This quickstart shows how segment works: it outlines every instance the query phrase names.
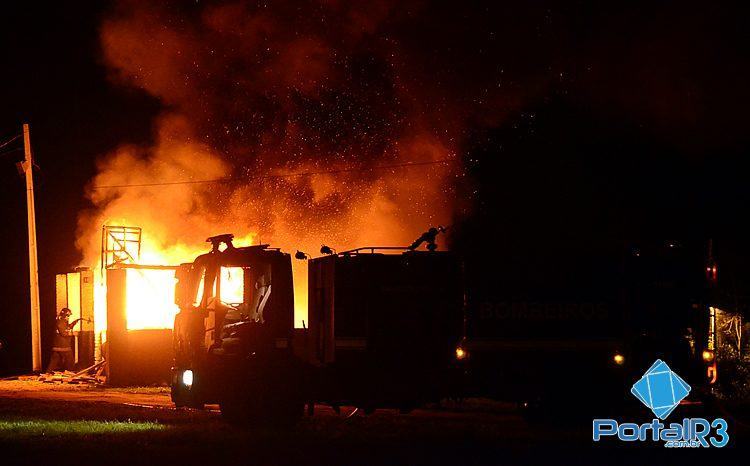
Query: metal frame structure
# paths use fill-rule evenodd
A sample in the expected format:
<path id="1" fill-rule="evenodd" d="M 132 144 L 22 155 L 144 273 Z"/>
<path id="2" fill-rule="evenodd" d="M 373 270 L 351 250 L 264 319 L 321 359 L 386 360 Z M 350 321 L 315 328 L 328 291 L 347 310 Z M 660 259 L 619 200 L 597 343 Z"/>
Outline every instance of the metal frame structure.
<path id="1" fill-rule="evenodd" d="M 102 272 L 116 265 L 120 265 L 128 263 L 136 263 L 140 256 L 141 246 L 142 228 L 138 227 L 104 225 L 102 229 L 101 252 L 101 268 Z M 135 249 L 136 256 L 133 258 L 133 249 Z"/>

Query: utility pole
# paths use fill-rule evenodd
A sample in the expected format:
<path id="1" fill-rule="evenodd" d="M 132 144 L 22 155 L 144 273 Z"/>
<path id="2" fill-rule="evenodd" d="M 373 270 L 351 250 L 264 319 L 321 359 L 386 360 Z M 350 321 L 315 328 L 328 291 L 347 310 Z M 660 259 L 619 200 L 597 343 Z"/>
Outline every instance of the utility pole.
<path id="1" fill-rule="evenodd" d="M 31 320 L 32 371 L 41 371 L 42 366 L 41 353 L 39 289 L 37 252 L 33 174 L 34 166 L 30 142 L 29 125 L 23 123 L 23 133 L 25 158 L 22 165 L 25 175 L 27 198 L 28 237 L 29 253 L 29 272 L 30 288 Z"/>

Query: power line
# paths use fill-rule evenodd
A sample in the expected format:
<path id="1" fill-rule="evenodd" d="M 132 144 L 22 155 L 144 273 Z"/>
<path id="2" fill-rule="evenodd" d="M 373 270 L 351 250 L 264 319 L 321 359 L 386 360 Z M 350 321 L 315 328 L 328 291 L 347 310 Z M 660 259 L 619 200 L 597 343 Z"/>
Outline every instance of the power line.
<path id="1" fill-rule="evenodd" d="M 4 146 L 5 147 L 21 137 L 21 135 L 19 134 L 12 137 L 6 141 L 2 143 L 0 143 L 0 148 L 1 150 Z"/>
<path id="2" fill-rule="evenodd" d="M 458 159 L 443 159 L 439 160 L 418 162 L 408 162 L 397 164 L 375 166 L 373 167 L 362 167 L 315 171 L 301 172 L 287 174 L 273 175 L 262 175 L 243 177 L 228 177 L 204 180 L 191 180 L 168 182 L 158 182 L 137 184 L 107 185 L 94 186 L 90 189 L 112 189 L 142 187 L 151 187 L 175 185 L 218 183 L 224 183 L 237 180 L 241 180 L 250 181 L 258 179 L 275 179 L 328 174 L 335 174 L 360 171 L 370 171 L 387 169 L 404 168 L 438 164 L 457 163 Z"/>

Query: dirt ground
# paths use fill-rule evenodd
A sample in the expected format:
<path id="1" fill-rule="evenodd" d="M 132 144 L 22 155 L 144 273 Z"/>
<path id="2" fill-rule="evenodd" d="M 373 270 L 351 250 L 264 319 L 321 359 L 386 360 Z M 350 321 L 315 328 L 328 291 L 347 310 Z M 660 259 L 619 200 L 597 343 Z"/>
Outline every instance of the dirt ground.
<path id="1" fill-rule="evenodd" d="M 99 385 L 79 384 L 44 383 L 30 380 L 1 380 L 0 385 L 0 398 L 51 400 L 57 400 L 81 402 L 97 402 L 120 405 L 125 404 L 140 404 L 158 407 L 168 407 L 172 405 L 169 396 L 169 391 L 167 387 L 107 388 Z"/>
<path id="2" fill-rule="evenodd" d="M 370 464 L 398 465 L 433 464 L 627 464 L 646 459 L 648 464 L 669 464 L 714 461 L 721 456 L 748 455 L 744 447 L 747 436 L 739 426 L 732 426 L 733 444 L 721 450 L 713 449 L 676 451 L 654 446 L 644 448 L 622 443 L 593 444 L 591 440 L 591 418 L 550 419 L 543 422 L 528 422 L 514 405 L 480 400 L 468 400 L 462 404 L 448 403 L 404 415 L 392 410 L 381 410 L 369 416 L 344 408 L 339 416 L 328 407 L 316 406 L 315 416 L 305 417 L 296 427 L 241 429 L 226 425 L 215 406 L 203 411 L 172 408 L 167 388 L 117 389 L 83 385 L 57 385 L 31 381 L 0 381 L 0 464 L 86 464 L 127 465 L 238 464 L 248 465 L 283 464 L 359 465 Z"/>

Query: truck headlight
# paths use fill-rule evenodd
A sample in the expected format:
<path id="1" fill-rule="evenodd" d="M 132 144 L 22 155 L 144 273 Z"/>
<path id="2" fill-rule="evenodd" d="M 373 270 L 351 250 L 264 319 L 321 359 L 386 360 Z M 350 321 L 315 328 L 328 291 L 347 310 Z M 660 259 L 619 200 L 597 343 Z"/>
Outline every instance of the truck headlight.
<path id="1" fill-rule="evenodd" d="M 459 346 L 455 349 L 455 356 L 457 360 L 463 360 L 467 358 L 468 354 L 468 353 L 463 347 Z"/>
<path id="2" fill-rule="evenodd" d="M 618 352 L 614 354 L 613 359 L 614 363 L 619 366 L 623 365 L 625 361 L 625 359 L 624 355 L 623 355 Z"/>
<path id="3" fill-rule="evenodd" d="M 192 370 L 185 370 L 182 374 L 181 380 L 183 385 L 188 388 L 191 388 L 193 384 L 194 379 L 194 375 Z"/>

